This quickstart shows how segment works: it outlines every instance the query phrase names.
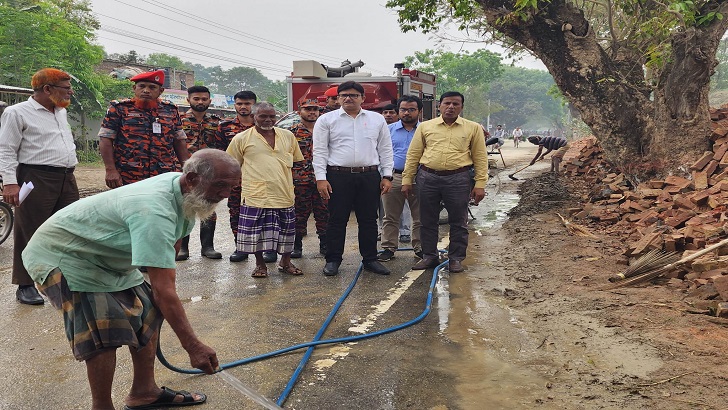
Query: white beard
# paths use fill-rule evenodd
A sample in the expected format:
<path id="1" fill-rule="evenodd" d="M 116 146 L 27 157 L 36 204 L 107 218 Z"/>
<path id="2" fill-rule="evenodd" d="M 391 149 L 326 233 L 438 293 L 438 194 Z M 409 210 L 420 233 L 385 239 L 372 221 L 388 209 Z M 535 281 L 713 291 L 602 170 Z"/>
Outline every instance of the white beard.
<path id="1" fill-rule="evenodd" d="M 191 218 L 196 217 L 203 221 L 209 218 L 214 213 L 217 203 L 213 203 L 204 198 L 204 192 L 193 189 L 192 191 L 183 195 L 183 202 L 182 206 L 184 215 L 187 218 Z"/>

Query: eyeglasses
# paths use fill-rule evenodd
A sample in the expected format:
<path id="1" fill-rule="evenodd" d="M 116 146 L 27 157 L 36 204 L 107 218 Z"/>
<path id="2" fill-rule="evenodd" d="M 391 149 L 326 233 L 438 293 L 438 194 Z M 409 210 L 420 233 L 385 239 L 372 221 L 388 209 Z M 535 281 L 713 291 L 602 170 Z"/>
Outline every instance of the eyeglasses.
<path id="1" fill-rule="evenodd" d="M 414 108 L 400 108 L 399 110 L 400 112 L 409 113 L 413 113 L 418 111 L 418 109 Z"/>
<path id="2" fill-rule="evenodd" d="M 360 94 L 339 94 L 338 96 L 343 99 L 349 98 L 354 99 L 358 98 L 362 95 Z"/>
<path id="3" fill-rule="evenodd" d="M 60 86 L 52 84 L 46 84 L 51 87 L 60 88 L 64 89 L 68 91 L 72 90 L 72 87 L 70 86 Z"/>

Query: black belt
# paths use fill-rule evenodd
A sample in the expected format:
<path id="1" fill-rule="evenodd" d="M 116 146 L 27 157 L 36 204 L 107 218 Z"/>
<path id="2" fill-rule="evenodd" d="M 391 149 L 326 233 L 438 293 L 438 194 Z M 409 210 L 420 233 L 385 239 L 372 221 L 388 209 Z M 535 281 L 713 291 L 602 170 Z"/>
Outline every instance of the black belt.
<path id="1" fill-rule="evenodd" d="M 329 171 L 345 173 L 359 173 L 377 171 L 379 167 L 376 164 L 371 166 L 350 167 L 332 166 L 327 166 L 327 170 Z"/>
<path id="2" fill-rule="evenodd" d="M 435 170 L 428 167 L 424 165 L 421 165 L 421 169 L 427 172 L 432 173 L 439 176 L 443 176 L 452 175 L 468 171 L 471 167 L 472 166 L 467 166 L 452 170 Z"/>
<path id="3" fill-rule="evenodd" d="M 25 164 L 19 164 L 24 167 L 41 171 L 48 172 L 66 174 L 74 173 L 75 167 L 67 168 L 63 167 L 49 166 L 45 165 Z"/>
<path id="4" fill-rule="evenodd" d="M 396 174 L 402 174 L 403 172 L 403 170 L 397 169 L 393 169 L 393 173 Z"/>

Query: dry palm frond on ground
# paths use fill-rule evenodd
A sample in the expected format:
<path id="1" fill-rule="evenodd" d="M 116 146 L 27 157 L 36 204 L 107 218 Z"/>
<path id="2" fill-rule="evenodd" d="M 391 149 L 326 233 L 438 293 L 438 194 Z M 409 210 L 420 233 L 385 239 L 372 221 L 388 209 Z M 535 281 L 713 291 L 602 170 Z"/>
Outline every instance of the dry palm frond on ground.
<path id="1" fill-rule="evenodd" d="M 563 224 L 566 229 L 570 234 L 592 238 L 598 238 L 593 234 L 585 227 L 571 222 L 566 219 L 558 213 L 556 213 L 560 218 Z"/>

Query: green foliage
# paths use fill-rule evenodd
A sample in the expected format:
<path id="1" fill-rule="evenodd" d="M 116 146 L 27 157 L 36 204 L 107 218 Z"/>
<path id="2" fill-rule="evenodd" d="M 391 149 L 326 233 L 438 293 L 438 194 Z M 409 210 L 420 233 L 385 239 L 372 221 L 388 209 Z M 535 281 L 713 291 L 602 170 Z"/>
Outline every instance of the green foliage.
<path id="1" fill-rule="evenodd" d="M 719 63 L 715 70 L 715 74 L 711 77 L 711 88 L 721 90 L 728 89 L 728 38 L 723 38 L 720 42 L 717 50 L 716 57 Z"/>
<path id="2" fill-rule="evenodd" d="M 163 53 L 152 53 L 145 59 L 144 63 L 150 65 L 158 67 L 168 67 L 179 70 L 190 70 L 189 64 L 182 61 L 179 57 L 170 55 Z"/>
<path id="3" fill-rule="evenodd" d="M 38 70 L 45 67 L 57 67 L 75 76 L 72 82 L 76 92 L 75 97 L 77 104 L 73 104 L 68 108 L 71 114 L 87 113 L 93 116 L 103 114 L 104 108 L 99 101 L 102 97 L 103 78 L 92 69 L 100 62 L 103 56 L 102 48 L 88 43 L 92 35 L 91 31 L 97 24 L 88 11 L 88 1 L 55 0 L 33 2 L 32 7 L 25 4 L 19 8 L 0 5 L 0 59 L 0 83 L 13 86 L 29 87 L 32 75 Z"/>
<path id="4" fill-rule="evenodd" d="M 458 30 L 464 30 L 481 18 L 480 10 L 482 10 L 480 4 L 474 0 L 450 0 L 446 1 L 430 0 L 388 0 L 385 6 L 396 10 L 398 14 L 398 21 L 403 32 L 419 30 L 425 33 L 438 31 L 441 27 L 443 23 L 454 21 L 459 22 Z"/>
<path id="5" fill-rule="evenodd" d="M 397 12 L 400 29 L 404 32 L 417 30 L 426 33 L 440 31 L 448 21 L 457 24 L 459 30 L 474 34 L 485 42 L 501 43 L 512 50 L 520 49 L 500 31 L 505 26 L 515 30 L 540 13 L 551 16 L 553 11 L 548 8 L 553 4 L 561 4 L 565 1 L 582 10 L 591 27 L 601 41 L 605 50 L 619 50 L 638 59 L 640 63 L 658 71 L 671 56 L 670 36 L 675 32 L 691 27 L 702 27 L 722 20 L 723 16 L 717 9 L 721 3 L 708 0 L 667 0 L 659 2 L 647 2 L 640 0 L 617 0 L 608 2 L 580 0 L 507 0 L 500 2 L 477 2 L 473 0 L 388 0 L 385 6 Z M 494 23 L 490 25 L 485 17 L 485 8 Z"/>
<path id="6" fill-rule="evenodd" d="M 408 56 L 404 59 L 406 66 L 437 75 L 437 94 L 440 95 L 447 91 L 459 91 L 465 96 L 466 102 L 464 109 L 464 115 L 476 121 L 481 121 L 485 119 L 488 113 L 487 102 L 485 97 L 490 83 L 500 76 L 503 71 L 500 55 L 484 49 L 473 52 L 455 53 L 439 50 L 428 49 L 422 52 L 415 52 L 413 56 Z"/>
<path id="7" fill-rule="evenodd" d="M 488 97 L 494 107 L 498 107 L 499 111 L 494 111 L 491 116 L 491 124 L 506 124 L 508 128 L 529 124 L 538 125 L 543 128 L 559 128 L 563 127 L 566 114 L 563 97 L 558 91 L 551 76 L 548 72 L 517 67 L 506 67 L 502 76 L 492 83 Z"/>

